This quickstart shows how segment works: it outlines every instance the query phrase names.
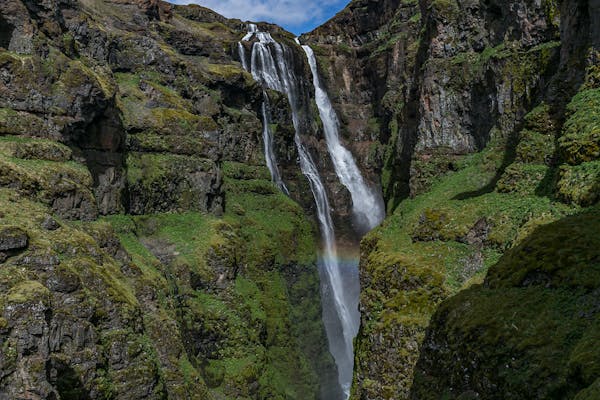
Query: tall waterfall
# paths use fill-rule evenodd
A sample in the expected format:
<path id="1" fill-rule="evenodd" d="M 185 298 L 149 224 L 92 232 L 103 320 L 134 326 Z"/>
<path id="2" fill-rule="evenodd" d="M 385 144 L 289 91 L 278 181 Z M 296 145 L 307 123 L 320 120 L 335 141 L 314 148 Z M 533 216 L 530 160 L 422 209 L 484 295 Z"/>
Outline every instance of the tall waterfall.
<path id="1" fill-rule="evenodd" d="M 341 143 L 339 137 L 339 121 L 328 96 L 321 83 L 313 50 L 308 45 L 303 45 L 311 69 L 315 94 L 315 99 L 322 122 L 328 150 L 334 166 L 335 171 L 340 181 L 350 192 L 353 204 L 353 213 L 359 226 L 359 231 L 363 233 L 372 229 L 380 223 L 385 216 L 382 196 L 372 189 L 368 187 L 351 153 Z M 340 311 L 340 320 L 342 324 L 345 347 L 338 363 L 341 383 L 347 398 L 351 387 L 353 368 L 353 345 L 352 341 L 358 332 L 360 317 L 358 310 L 360 287 L 358 268 L 358 260 L 344 262 L 337 257 L 333 248 L 330 261 L 325 258 L 325 265 L 329 273 L 329 279 L 331 286 L 331 291 L 336 297 L 340 297 L 349 310 L 346 316 L 346 310 Z M 347 362 L 348 368 L 342 365 Z"/>
<path id="2" fill-rule="evenodd" d="M 382 197 L 366 185 L 362 176 L 351 153 L 341 143 L 339 137 L 339 121 L 329 98 L 320 81 L 316 61 L 313 50 L 305 44 L 303 48 L 307 56 L 312 73 L 315 92 L 315 99 L 323 125 L 328 150 L 334 165 L 335 171 L 341 182 L 350 192 L 353 204 L 353 211 L 360 224 L 362 224 L 366 231 L 372 229 L 382 221 L 385 215 Z"/>
<path id="3" fill-rule="evenodd" d="M 240 54 L 244 68 L 249 69 L 255 79 L 268 88 L 286 93 L 292 110 L 293 123 L 295 130 L 295 143 L 298 151 L 301 170 L 307 178 L 315 200 L 319 225 L 323 242 L 323 249 L 319 267 L 321 282 L 323 305 L 323 318 L 327 333 L 330 351 L 336 361 L 339 382 L 344 392 L 344 397 L 348 399 L 353 375 L 353 340 L 358 331 L 360 316 L 358 310 L 359 283 L 357 261 L 345 262 L 337 254 L 335 233 L 330 211 L 330 207 L 325 188 L 315 163 L 301 139 L 300 98 L 300 88 L 298 79 L 294 76 L 291 50 L 286 46 L 276 42 L 269 33 L 259 31 L 255 25 L 250 23 L 248 33 L 241 41 L 247 41 L 255 37 L 249 64 L 243 46 L 239 44 Z M 382 201 L 368 188 L 350 152 L 341 145 L 338 135 L 338 121 L 326 93 L 321 87 L 312 50 L 305 46 L 305 51 L 309 57 L 316 93 L 319 112 L 324 125 L 328 151 L 333 161 L 336 172 L 340 180 L 350 191 L 353 203 L 353 211 L 365 231 L 377 225 L 383 217 Z M 263 112 L 263 118 L 269 113 Z"/>

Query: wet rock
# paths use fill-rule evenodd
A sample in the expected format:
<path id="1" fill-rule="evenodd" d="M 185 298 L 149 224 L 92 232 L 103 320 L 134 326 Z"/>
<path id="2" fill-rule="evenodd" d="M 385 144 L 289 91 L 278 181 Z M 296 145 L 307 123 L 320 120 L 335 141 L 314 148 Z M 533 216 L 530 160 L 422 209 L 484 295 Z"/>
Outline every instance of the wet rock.
<path id="1" fill-rule="evenodd" d="M 11 227 L 0 230 L 0 251 L 13 250 L 17 250 L 22 249 L 27 247 L 29 238 L 27 232 L 17 227 Z"/>

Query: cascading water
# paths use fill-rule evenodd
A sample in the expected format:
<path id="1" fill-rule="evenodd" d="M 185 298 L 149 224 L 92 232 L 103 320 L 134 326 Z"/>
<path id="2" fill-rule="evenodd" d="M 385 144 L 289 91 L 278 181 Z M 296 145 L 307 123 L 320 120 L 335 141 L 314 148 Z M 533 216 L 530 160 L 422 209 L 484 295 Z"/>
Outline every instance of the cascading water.
<path id="1" fill-rule="evenodd" d="M 372 229 L 382 221 L 385 215 L 382 196 L 367 186 L 361 174 L 351 153 L 341 143 L 339 137 L 339 122 L 330 100 L 320 81 L 316 61 L 313 50 L 308 45 L 303 45 L 311 69 L 315 94 L 315 99 L 323 126 L 328 150 L 334 166 L 335 171 L 340 181 L 350 192 L 353 204 L 353 213 L 358 224 L 359 232 L 363 233 Z M 350 312 L 346 315 L 342 311 L 339 315 L 343 330 L 345 348 L 338 362 L 340 382 L 345 393 L 348 398 L 352 380 L 353 364 L 353 345 L 352 341 L 358 332 L 360 317 L 358 310 L 360 287 L 358 268 L 358 259 L 344 262 L 331 252 L 332 259 L 324 263 L 329 273 L 329 280 L 332 294 L 341 298 Z"/>
<path id="2" fill-rule="evenodd" d="M 337 254 L 335 234 L 327 194 L 315 162 L 301 140 L 299 85 L 293 71 L 292 57 L 289 48 L 278 43 L 266 32 L 260 32 L 254 24 L 250 24 L 248 33 L 241 41 L 247 41 L 255 37 L 259 40 L 253 43 L 249 66 L 243 44 L 239 44 L 240 57 L 244 68 L 249 69 L 255 79 L 268 88 L 286 93 L 292 110 L 293 123 L 295 130 L 295 142 L 299 156 L 301 170 L 307 178 L 315 200 L 318 220 L 323 241 L 323 249 L 320 266 L 323 307 L 323 318 L 327 333 L 330 350 L 338 368 L 339 382 L 344 392 L 344 397 L 348 399 L 353 373 L 353 340 L 357 333 L 360 319 L 358 308 L 359 282 L 358 277 L 358 261 L 344 263 Z M 341 182 L 348 188 L 352 197 L 354 213 L 364 230 L 371 229 L 381 221 L 383 212 L 382 201 L 368 188 L 349 151 L 341 145 L 338 135 L 338 121 L 327 95 L 320 85 L 313 55 L 309 60 L 313 74 L 319 111 L 324 125 L 328 149 Z M 266 126 L 268 121 L 268 113 L 263 111 L 263 118 Z M 268 164 L 271 157 L 264 148 Z M 312 54 L 311 48 L 305 48 L 305 52 Z"/>
<path id="3" fill-rule="evenodd" d="M 273 147 L 273 134 L 271 130 L 271 124 L 270 105 L 268 96 L 266 92 L 263 92 L 262 115 L 263 113 L 263 137 L 265 157 L 267 165 L 272 177 L 273 182 L 286 194 L 290 194 L 281 177 L 276 160 Z"/>
<path id="4" fill-rule="evenodd" d="M 289 194 L 289 192 L 281 177 L 278 167 L 273 147 L 273 135 L 271 129 L 271 120 L 269 99 L 266 91 L 263 91 L 262 116 L 263 114 L 263 136 L 264 150 L 267 166 L 271 174 L 272 180 L 284 193 Z M 254 68 L 250 69 L 246 58 L 245 49 L 241 42 L 238 42 L 238 49 L 243 68 L 251 73 L 256 80 L 264 83 L 268 88 L 273 88 L 268 84 L 274 82 L 268 73 L 259 73 L 260 68 Z M 249 24 L 249 33 L 242 39 L 243 41 L 251 39 L 254 34 L 259 33 L 255 24 Z M 275 42 L 269 36 L 263 36 L 264 43 Z M 254 55 L 254 48 L 252 53 Z M 262 41 L 258 43 L 263 43 Z"/>
<path id="5" fill-rule="evenodd" d="M 312 74 L 315 91 L 315 99 L 323 125 L 328 150 L 334 165 L 335 171 L 341 182 L 350 192 L 353 204 L 353 212 L 366 231 L 371 230 L 381 222 L 385 216 L 382 197 L 366 185 L 362 176 L 351 153 L 341 143 L 339 137 L 339 121 L 328 96 L 321 84 L 313 50 L 308 45 L 301 46 L 307 55 Z"/>

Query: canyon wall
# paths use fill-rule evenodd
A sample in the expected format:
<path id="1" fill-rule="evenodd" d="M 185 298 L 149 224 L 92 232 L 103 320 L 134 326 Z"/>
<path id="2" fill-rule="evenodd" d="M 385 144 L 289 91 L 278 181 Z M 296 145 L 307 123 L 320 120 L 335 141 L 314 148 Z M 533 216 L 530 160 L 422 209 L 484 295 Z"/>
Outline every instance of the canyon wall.
<path id="1" fill-rule="evenodd" d="M 540 331 L 512 332 L 515 342 L 496 349 L 503 357 L 490 355 L 494 348 L 507 339 L 494 324 L 509 324 L 507 315 L 495 314 L 492 308 L 512 310 L 514 305 L 506 300 L 510 285 L 541 286 L 555 274 L 574 274 L 583 266 L 574 261 L 550 273 L 551 264 L 519 263 L 523 271 L 539 270 L 540 282 L 532 278 L 499 287 L 486 272 L 506 251 L 548 233 L 553 225 L 564 233 L 538 247 L 540 252 L 567 251 L 572 236 L 581 239 L 580 258 L 596 260 L 585 264 L 589 274 L 597 273 L 597 251 L 584 222 L 588 217 L 596 230 L 597 223 L 590 214 L 562 219 L 599 202 L 598 147 L 596 125 L 598 33 L 594 23 L 599 8 L 595 1 L 366 1 L 356 0 L 327 23 L 302 38 L 314 46 L 338 113 L 346 123 L 346 136 L 365 167 L 380 175 L 390 215 L 382 225 L 363 240 L 361 251 L 361 331 L 356 341 L 356 368 L 352 399 L 505 398 L 510 394 L 518 398 L 572 398 L 598 375 L 587 371 L 584 379 L 573 369 L 556 371 L 581 385 L 548 386 L 543 377 L 549 364 L 539 358 L 543 352 L 551 353 L 563 334 L 573 335 L 573 342 L 590 350 L 587 338 L 598 316 L 579 304 L 597 288 L 596 280 L 567 287 L 573 298 L 568 304 L 587 316 L 578 328 L 569 330 L 569 320 L 555 322 L 564 330 L 541 340 L 541 321 L 531 323 Z M 509 354 L 523 365 L 510 373 L 530 379 L 512 380 L 501 371 Z M 491 272 L 516 267 L 516 256 L 506 256 Z M 487 311 L 472 308 L 484 295 L 489 299 Z M 537 341 L 544 351 L 523 349 L 528 340 Z M 566 364 L 571 347 L 552 361 Z M 541 314 L 553 308 L 529 304 Z M 436 313 L 438 304 L 459 291 L 459 297 L 443 303 Z M 370 140 L 368 149 L 360 145 L 360 140 Z M 546 230 L 539 227 L 557 221 Z"/>
<path id="2" fill-rule="evenodd" d="M 320 309 L 315 211 L 309 187 L 298 166 L 290 106 L 285 96 L 269 90 L 276 158 L 291 196 L 284 196 L 270 180 L 261 144 L 263 88 L 241 67 L 237 44 L 248 28 L 242 21 L 230 20 L 199 6 L 175 6 L 155 0 L 6 0 L 0 6 L 0 399 L 189 399 L 332 398 L 339 395 L 336 369 L 327 347 Z M 314 48 L 323 82 L 341 121 L 342 142 L 351 150 L 369 185 L 383 189 L 389 217 L 361 242 L 361 328 L 355 343 L 354 399 L 598 398 L 599 247 L 600 151 L 598 128 L 600 104 L 600 3 L 596 0 L 354 0 L 333 19 L 299 39 Z M 341 241 L 354 241 L 350 194 L 338 180 L 327 151 L 313 96 L 309 65 L 292 35 L 273 24 L 258 25 L 289 46 L 305 100 L 302 137 L 322 174 Z"/>

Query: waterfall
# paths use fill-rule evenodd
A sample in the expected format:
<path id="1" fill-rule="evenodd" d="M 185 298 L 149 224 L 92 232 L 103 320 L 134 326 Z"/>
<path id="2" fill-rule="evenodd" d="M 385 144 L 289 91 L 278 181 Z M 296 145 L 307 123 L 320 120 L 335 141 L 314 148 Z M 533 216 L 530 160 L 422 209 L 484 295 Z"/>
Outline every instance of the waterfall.
<path id="1" fill-rule="evenodd" d="M 337 175 L 341 182 L 350 192 L 353 204 L 353 212 L 365 232 L 371 230 L 381 222 L 385 215 L 382 197 L 366 185 L 358 167 L 351 153 L 341 143 L 339 137 L 339 121 L 328 96 L 321 84 L 313 50 L 305 44 L 303 48 L 307 56 L 312 73 L 315 92 L 315 99 L 323 125 L 328 151 L 331 157 Z"/>
<path id="2" fill-rule="evenodd" d="M 358 310 L 359 283 L 358 276 L 358 261 L 344 263 L 337 253 L 335 233 L 330 211 L 330 207 L 325 188 L 315 163 L 301 139 L 300 98 L 300 84 L 293 72 L 293 54 L 289 48 L 275 41 L 268 32 L 260 32 L 255 25 L 250 24 L 248 33 L 242 40 L 258 39 L 253 43 L 250 61 L 250 71 L 255 79 L 266 87 L 286 94 L 290 103 L 295 131 L 295 143 L 298 151 L 301 171 L 307 178 L 315 201 L 320 230 L 323 241 L 323 249 L 319 265 L 323 305 L 323 319 L 329 343 L 329 349 L 335 360 L 338 370 L 338 380 L 344 392 L 344 398 L 348 398 L 353 374 L 353 340 L 358 331 L 360 316 Z M 382 202 L 367 186 L 351 154 L 341 145 L 338 135 L 338 121 L 327 95 L 319 83 L 313 54 L 311 64 L 315 86 L 319 111 L 324 124 L 328 151 L 332 158 L 337 175 L 351 193 L 354 213 L 358 221 L 368 229 L 375 226 L 381 221 L 383 212 Z M 239 46 L 243 65 L 247 67 L 248 63 L 243 46 Z"/>
<path id="3" fill-rule="evenodd" d="M 306 54 L 312 74 L 315 93 L 315 99 L 323 127 L 328 151 L 334 166 L 335 171 L 341 183 L 347 188 L 350 193 L 353 204 L 353 212 L 360 232 L 364 233 L 372 229 L 382 221 L 385 215 L 382 196 L 367 186 L 351 153 L 341 143 L 339 137 L 339 121 L 328 96 L 321 83 L 313 50 L 304 44 L 303 49 Z M 349 361 L 341 359 L 338 363 L 338 367 L 344 362 L 348 363 L 348 367 L 341 367 L 340 372 L 340 381 L 347 397 L 351 386 L 353 367 L 353 345 L 352 341 L 358 332 L 360 317 L 358 310 L 360 287 L 358 268 L 358 259 L 345 263 L 339 259 L 331 260 L 325 264 L 329 272 L 330 290 L 335 296 L 339 296 L 351 311 L 347 316 L 340 312 L 340 319 L 342 323 L 344 340 L 346 346 L 343 357 L 349 357 Z M 296 43 L 300 44 L 297 38 Z"/>
<path id="4" fill-rule="evenodd" d="M 290 194 L 281 177 L 278 167 L 273 147 L 274 147 L 273 134 L 271 130 L 271 119 L 269 98 L 267 92 L 263 91 L 262 115 L 263 119 L 263 138 L 265 159 L 273 181 L 285 194 Z M 265 83 L 267 87 L 271 88 L 265 79 L 270 79 L 267 73 L 258 73 L 264 69 L 255 67 L 254 61 L 251 68 L 249 68 L 244 47 L 241 42 L 238 42 L 238 52 L 244 69 L 252 73 L 255 80 Z M 258 33 L 257 25 L 249 24 L 249 32 L 242 40 L 248 40 L 252 38 L 253 34 Z M 268 36 L 263 37 L 264 43 L 275 42 Z M 254 60 L 254 48 L 251 57 Z"/>

